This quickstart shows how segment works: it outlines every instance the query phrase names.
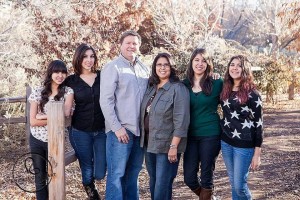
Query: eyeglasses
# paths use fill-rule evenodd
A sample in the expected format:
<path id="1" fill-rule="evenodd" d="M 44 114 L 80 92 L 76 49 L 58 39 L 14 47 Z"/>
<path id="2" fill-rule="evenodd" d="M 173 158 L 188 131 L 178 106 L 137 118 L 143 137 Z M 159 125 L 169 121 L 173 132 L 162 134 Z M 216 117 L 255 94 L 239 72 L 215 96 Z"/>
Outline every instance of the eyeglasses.
<path id="1" fill-rule="evenodd" d="M 156 64 L 156 67 L 161 68 L 163 67 L 168 68 L 170 67 L 170 64 L 168 63 L 163 64 L 159 63 L 160 64 Z"/>

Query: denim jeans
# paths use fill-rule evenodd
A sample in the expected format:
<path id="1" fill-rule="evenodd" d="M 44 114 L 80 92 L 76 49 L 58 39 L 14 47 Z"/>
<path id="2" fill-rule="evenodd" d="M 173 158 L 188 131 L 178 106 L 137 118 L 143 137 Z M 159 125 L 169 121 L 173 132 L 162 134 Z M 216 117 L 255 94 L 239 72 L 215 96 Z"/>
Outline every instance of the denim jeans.
<path id="1" fill-rule="evenodd" d="M 220 141 L 220 136 L 203 136 L 196 139 L 188 139 L 186 150 L 184 154 L 184 161 L 183 165 L 184 173 L 184 181 L 187 186 L 192 190 L 196 190 L 197 188 L 202 187 L 208 189 L 213 189 L 214 185 L 213 184 L 213 179 L 215 167 L 216 160 L 219 154 L 221 146 Z M 200 181 L 198 177 L 199 168 L 201 167 Z"/>
<path id="2" fill-rule="evenodd" d="M 34 169 L 35 175 L 36 196 L 36 200 L 47 200 L 48 198 L 48 175 L 47 170 L 48 150 L 48 146 L 47 142 L 44 142 L 37 139 L 30 134 L 30 143 L 31 155 L 33 162 Z"/>
<path id="3" fill-rule="evenodd" d="M 252 198 L 251 193 L 248 187 L 247 182 L 249 171 L 250 166 L 254 152 L 254 148 L 242 148 L 234 147 L 230 145 L 223 141 L 221 141 L 221 146 L 223 159 L 225 163 L 231 186 L 232 192 L 232 200 L 251 200 Z"/>
<path id="4" fill-rule="evenodd" d="M 107 158 L 107 164 L 108 170 L 106 188 L 106 200 L 138 200 L 139 198 L 138 181 L 138 177 L 140 170 L 141 172 L 144 156 L 143 150 L 140 146 L 140 137 L 134 135 L 134 134 L 127 130 L 127 134 L 129 135 L 129 141 L 127 144 L 119 142 L 114 132 L 111 131 L 107 133 L 107 142 L 106 146 Z"/>
<path id="5" fill-rule="evenodd" d="M 72 127 L 69 132 L 69 136 L 70 142 L 75 151 L 77 157 L 79 161 L 80 166 L 82 175 L 82 181 L 83 185 L 88 185 L 92 183 L 95 179 L 100 180 L 104 178 L 106 173 L 106 135 L 104 131 L 88 132 L 81 131 L 76 129 Z"/>
<path id="6" fill-rule="evenodd" d="M 178 161 L 174 163 L 170 163 L 168 159 L 168 155 L 165 153 L 157 154 L 146 152 L 145 155 L 145 160 L 148 173 L 150 177 L 150 185 L 151 199 L 154 200 L 171 200 L 172 198 L 172 188 L 173 182 L 177 174 L 178 167 L 181 153 L 177 155 Z"/>

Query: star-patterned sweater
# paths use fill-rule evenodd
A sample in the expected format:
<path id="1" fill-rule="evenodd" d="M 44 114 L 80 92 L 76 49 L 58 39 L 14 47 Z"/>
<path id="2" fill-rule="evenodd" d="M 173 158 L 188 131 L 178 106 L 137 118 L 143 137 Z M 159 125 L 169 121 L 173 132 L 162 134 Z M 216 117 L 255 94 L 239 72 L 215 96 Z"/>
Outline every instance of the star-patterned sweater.
<path id="1" fill-rule="evenodd" d="M 232 92 L 230 98 L 225 100 L 221 102 L 223 113 L 223 118 L 221 121 L 221 129 L 222 127 L 221 139 L 225 142 L 235 147 L 246 148 L 261 147 L 263 140 L 263 125 L 262 106 L 262 102 L 261 97 L 257 91 L 253 91 L 249 93 L 249 99 L 245 104 L 241 105 L 236 96 L 237 92 Z"/>

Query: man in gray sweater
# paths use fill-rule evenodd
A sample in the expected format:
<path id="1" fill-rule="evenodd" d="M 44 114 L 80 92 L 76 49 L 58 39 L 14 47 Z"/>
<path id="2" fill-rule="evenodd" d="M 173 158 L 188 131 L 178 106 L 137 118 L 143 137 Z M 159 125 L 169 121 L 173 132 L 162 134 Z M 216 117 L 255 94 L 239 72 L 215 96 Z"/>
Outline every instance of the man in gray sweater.
<path id="1" fill-rule="evenodd" d="M 144 156 L 143 151 L 139 144 L 140 142 L 140 131 L 139 127 L 140 115 L 140 107 L 147 85 L 150 73 L 149 69 L 141 63 L 137 56 L 141 42 L 141 37 L 136 31 L 125 31 L 120 38 L 120 55 L 110 62 L 105 65 L 101 73 L 100 96 L 100 103 L 105 119 L 105 123 L 107 135 L 106 153 L 107 157 L 107 168 L 108 170 L 106 188 L 106 200 L 120 200 L 124 199 L 137 200 L 139 199 L 138 183 L 137 179 L 142 166 Z"/>

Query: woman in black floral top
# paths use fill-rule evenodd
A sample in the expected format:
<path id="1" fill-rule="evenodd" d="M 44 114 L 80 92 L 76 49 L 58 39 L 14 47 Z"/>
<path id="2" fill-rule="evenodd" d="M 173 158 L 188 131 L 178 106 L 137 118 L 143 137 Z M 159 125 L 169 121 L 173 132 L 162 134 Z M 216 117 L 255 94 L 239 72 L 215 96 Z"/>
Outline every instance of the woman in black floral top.
<path id="1" fill-rule="evenodd" d="M 232 200 L 252 199 L 251 193 L 248 187 L 247 182 L 250 168 L 254 170 L 258 169 L 260 162 L 261 147 L 263 139 L 262 104 L 261 96 L 259 94 L 253 82 L 253 78 L 249 69 L 246 65 L 245 57 L 240 55 L 231 58 L 225 75 L 222 93 L 221 94 L 221 104 L 223 112 L 223 118 L 221 122 L 222 131 L 221 136 L 221 147 L 223 157 L 229 177 L 232 190 Z"/>

